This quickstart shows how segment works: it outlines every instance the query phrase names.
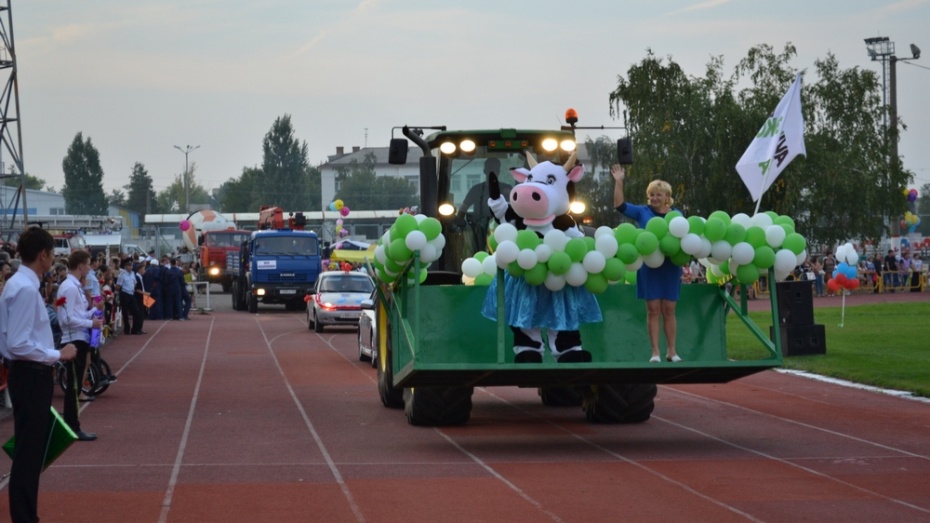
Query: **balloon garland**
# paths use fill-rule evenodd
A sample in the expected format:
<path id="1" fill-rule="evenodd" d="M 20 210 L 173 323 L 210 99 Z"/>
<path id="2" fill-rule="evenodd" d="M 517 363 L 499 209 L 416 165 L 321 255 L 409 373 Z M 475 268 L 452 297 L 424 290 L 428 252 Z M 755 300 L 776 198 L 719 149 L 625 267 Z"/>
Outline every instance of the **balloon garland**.
<path id="1" fill-rule="evenodd" d="M 378 279 L 386 283 L 394 283 L 416 251 L 423 265 L 417 277 L 420 283 L 425 280 L 429 264 L 440 258 L 446 241 L 441 233 L 442 227 L 438 220 L 421 214 L 401 214 L 379 240 L 374 252 L 373 263 Z M 407 280 L 412 282 L 412 273 Z"/>
<path id="2" fill-rule="evenodd" d="M 341 217 L 336 219 L 335 235 L 339 238 L 344 238 L 348 237 L 349 233 L 348 229 L 344 228 L 344 222 L 342 218 L 349 216 L 350 212 L 350 208 L 344 204 L 343 200 L 337 199 L 330 203 L 328 207 L 330 211 L 338 212 Z"/>

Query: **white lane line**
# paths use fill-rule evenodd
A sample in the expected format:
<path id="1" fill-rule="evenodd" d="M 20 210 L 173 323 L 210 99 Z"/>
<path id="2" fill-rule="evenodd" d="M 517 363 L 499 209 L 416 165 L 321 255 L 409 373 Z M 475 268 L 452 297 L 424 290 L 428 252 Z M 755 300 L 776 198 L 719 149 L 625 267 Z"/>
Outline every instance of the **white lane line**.
<path id="1" fill-rule="evenodd" d="M 198 400 L 210 347 L 211 338 L 216 319 L 214 315 L 211 319 L 204 347 L 202 359 L 196 383 L 191 400 L 189 410 L 171 474 L 166 492 L 162 504 L 162 508 L 158 522 L 163 523 L 167 522 L 176 485 L 190 432 L 191 427 Z"/>
<path id="2" fill-rule="evenodd" d="M 354 498 L 320 436 L 301 403 L 282 368 L 279 361 L 274 352 L 271 343 L 266 334 L 259 320 L 255 318 L 264 339 L 269 353 L 274 363 L 283 379 L 283 382 L 289 393 L 314 440 L 330 471 L 340 488 L 350 507 L 355 515 L 358 522 L 363 523 L 365 519 L 360 507 Z"/>
<path id="3" fill-rule="evenodd" d="M 930 398 L 918 396 L 911 392 L 892 389 L 887 389 L 868 385 L 860 384 L 845 380 L 794 369 L 778 369 L 772 369 L 776 372 L 841 386 L 888 395 L 899 398 L 924 403 L 930 404 Z"/>
<path id="4" fill-rule="evenodd" d="M 586 444 L 617 459 L 622 462 L 635 467 L 668 483 L 675 485 L 697 497 L 756 523 L 763 523 L 765 522 L 735 507 L 715 498 L 709 496 L 693 488 L 687 484 L 677 480 L 639 462 L 604 447 L 570 430 L 564 426 L 550 419 L 545 418 L 491 392 L 482 388 L 485 393 L 508 405 L 524 414 L 542 421 L 560 430 Z"/>

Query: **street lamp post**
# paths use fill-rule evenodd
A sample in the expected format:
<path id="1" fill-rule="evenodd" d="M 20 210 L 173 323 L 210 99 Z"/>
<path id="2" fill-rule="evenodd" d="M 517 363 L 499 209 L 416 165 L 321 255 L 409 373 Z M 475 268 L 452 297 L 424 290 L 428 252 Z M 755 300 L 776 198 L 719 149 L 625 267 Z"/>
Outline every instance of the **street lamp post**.
<path id="1" fill-rule="evenodd" d="M 201 147 L 199 145 L 193 146 L 187 145 L 183 148 L 176 145 L 174 147 L 180 151 L 185 155 L 184 187 L 185 189 L 185 202 L 186 212 L 190 213 L 189 194 L 189 179 L 188 154 Z"/>

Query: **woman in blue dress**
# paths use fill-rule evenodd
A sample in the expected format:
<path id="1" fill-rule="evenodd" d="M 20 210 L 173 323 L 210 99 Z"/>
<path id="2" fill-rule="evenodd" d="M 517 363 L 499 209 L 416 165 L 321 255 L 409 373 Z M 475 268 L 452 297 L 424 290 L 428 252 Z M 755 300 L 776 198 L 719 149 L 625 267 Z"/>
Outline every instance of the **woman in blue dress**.
<path id="1" fill-rule="evenodd" d="M 671 362 L 682 362 L 676 351 L 676 342 L 677 326 L 675 311 L 680 292 L 681 280 L 681 268 L 666 258 L 661 266 L 654 268 L 642 265 L 637 274 L 637 298 L 646 300 L 647 310 L 647 326 L 652 352 L 649 362 L 661 362 L 659 349 L 660 319 L 666 339 L 667 350 L 666 359 Z M 625 201 L 623 188 L 625 176 L 625 169 L 619 165 L 613 165 L 610 170 L 615 181 L 614 198 L 614 205 L 618 212 L 636 221 L 640 228 L 645 228 L 647 222 L 655 216 L 664 217 L 673 210 L 674 201 L 671 196 L 671 187 L 669 183 L 661 180 L 654 180 L 647 186 L 647 197 L 648 205 L 634 205 Z"/>

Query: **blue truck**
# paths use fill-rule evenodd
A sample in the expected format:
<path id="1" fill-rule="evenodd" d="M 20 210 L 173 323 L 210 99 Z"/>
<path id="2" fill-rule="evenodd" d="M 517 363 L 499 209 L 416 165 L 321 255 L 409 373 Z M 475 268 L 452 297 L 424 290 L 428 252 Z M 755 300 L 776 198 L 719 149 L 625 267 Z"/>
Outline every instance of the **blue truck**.
<path id="1" fill-rule="evenodd" d="M 285 227 L 253 231 L 248 240 L 241 244 L 239 252 L 229 252 L 227 259 L 227 272 L 232 279 L 231 287 L 232 305 L 235 310 L 247 310 L 251 313 L 257 313 L 259 303 L 268 304 L 284 304 L 288 310 L 303 310 L 307 307 L 304 298 L 313 288 L 320 273 L 322 260 L 318 235 L 314 232 L 303 230 L 305 222 L 300 212 L 295 218 L 287 221 Z"/>

